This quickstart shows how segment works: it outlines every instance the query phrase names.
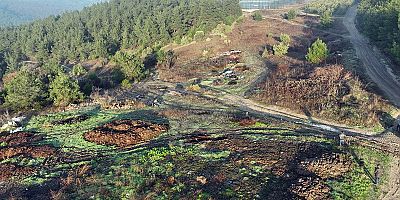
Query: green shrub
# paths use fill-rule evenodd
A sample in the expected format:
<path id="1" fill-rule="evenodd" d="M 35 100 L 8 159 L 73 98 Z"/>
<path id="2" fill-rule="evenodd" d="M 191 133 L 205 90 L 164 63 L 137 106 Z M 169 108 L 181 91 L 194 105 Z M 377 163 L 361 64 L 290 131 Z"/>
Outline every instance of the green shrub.
<path id="1" fill-rule="evenodd" d="M 306 56 L 307 61 L 312 62 L 310 63 L 316 64 L 320 63 L 325 60 L 328 56 L 329 52 L 327 45 L 320 39 L 317 39 L 311 46 L 308 50 L 308 52 Z"/>
<path id="2" fill-rule="evenodd" d="M 11 80 L 4 82 L 4 88 L 6 92 L 5 101 L 5 106 L 14 110 L 23 110 L 33 108 L 39 108 L 43 105 L 48 94 L 46 90 L 45 85 L 39 76 L 27 70 L 22 70 L 16 74 Z"/>
<path id="3" fill-rule="evenodd" d="M 64 73 L 60 73 L 50 84 L 50 97 L 53 101 L 55 105 L 60 106 L 65 106 L 71 103 L 76 102 L 77 102 L 83 99 L 83 94 L 80 92 L 78 82 L 72 79 Z"/>
<path id="4" fill-rule="evenodd" d="M 124 89 L 131 89 L 132 88 L 132 84 L 129 80 L 125 79 L 121 82 L 121 87 Z"/>
<path id="5" fill-rule="evenodd" d="M 78 65 L 74 65 L 72 70 L 71 73 L 73 76 L 77 77 L 85 75 L 87 72 L 87 70 L 80 64 L 76 64 Z"/>
<path id="6" fill-rule="evenodd" d="M 297 16 L 297 11 L 293 9 L 291 9 L 291 11 L 290 9 L 286 15 L 286 19 L 291 20 L 295 19 Z"/>
<path id="7" fill-rule="evenodd" d="M 146 75 L 144 65 L 142 59 L 136 55 L 135 54 L 134 52 L 125 52 L 119 51 L 114 55 L 113 60 L 120 68 L 122 73 L 124 74 L 124 78 L 129 80 L 130 81 L 138 81 L 142 80 L 145 76 Z"/>
<path id="8" fill-rule="evenodd" d="M 263 19 L 263 18 L 260 12 L 259 11 L 255 11 L 257 12 L 254 12 L 252 16 L 253 20 L 258 21 L 262 21 Z"/>
<path id="9" fill-rule="evenodd" d="M 205 35 L 204 31 L 196 31 L 195 35 L 194 36 L 194 40 L 199 41 L 203 40 L 205 36 Z"/>
<path id="10" fill-rule="evenodd" d="M 327 27 L 331 26 L 331 25 L 333 21 L 332 17 L 332 13 L 330 11 L 326 11 L 321 15 L 320 19 L 320 23 L 323 27 Z"/>
<path id="11" fill-rule="evenodd" d="M 280 37 L 281 44 L 282 43 L 285 45 L 289 46 L 291 42 L 291 39 L 289 35 L 287 34 L 281 34 Z"/>
<path id="12" fill-rule="evenodd" d="M 287 54 L 288 52 L 289 46 L 281 42 L 281 43 L 274 45 L 273 48 L 274 55 L 279 56 L 283 56 Z"/>

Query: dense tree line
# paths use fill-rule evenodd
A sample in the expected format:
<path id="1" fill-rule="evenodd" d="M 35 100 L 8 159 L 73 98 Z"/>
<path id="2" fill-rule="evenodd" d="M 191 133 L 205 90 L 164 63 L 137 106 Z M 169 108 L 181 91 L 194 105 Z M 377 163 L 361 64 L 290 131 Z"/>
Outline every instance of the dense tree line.
<path id="1" fill-rule="evenodd" d="M 397 62 L 400 62 L 400 31 L 399 29 L 400 23 L 399 19 L 400 15 L 400 1 L 396 0 L 361 0 L 358 9 L 359 9 L 357 17 L 357 24 L 363 33 L 366 35 L 387 52 L 391 54 Z"/>
<path id="2" fill-rule="evenodd" d="M 3 79 L 5 87 L 5 104 L 15 109 L 23 109 L 40 106 L 27 103 L 18 106 L 19 101 L 30 88 L 43 92 L 30 97 L 31 102 L 40 102 L 49 101 L 59 105 L 63 105 L 81 99 L 82 93 L 89 94 L 86 90 L 100 82 L 95 75 L 85 74 L 86 82 L 76 76 L 85 72 L 79 66 L 70 73 L 66 73 L 72 69 L 66 69 L 62 66 L 93 59 L 102 59 L 116 63 L 123 75 L 122 79 L 117 73 L 118 80 L 124 80 L 125 85 L 132 81 L 140 81 L 146 73 L 145 67 L 151 63 L 157 63 L 157 59 L 163 60 L 157 55 L 169 55 L 158 52 L 162 46 L 173 41 L 178 43 L 192 41 L 197 33 L 207 33 L 220 24 L 230 25 L 242 14 L 237 0 L 113 0 L 86 8 L 81 11 L 70 12 L 59 16 L 54 16 L 28 24 L 15 27 L 0 29 L 0 65 L 2 74 L 7 74 Z M 39 66 L 34 70 L 28 70 L 29 66 L 24 66 L 24 61 L 34 61 Z M 63 98 L 60 94 L 69 94 L 71 98 L 67 97 Z M 14 87 L 15 81 L 19 80 L 18 87 Z M 38 80 L 28 84 L 28 79 Z M 81 87 L 81 91 L 77 90 L 78 83 Z M 62 85 L 69 87 L 65 89 Z"/>

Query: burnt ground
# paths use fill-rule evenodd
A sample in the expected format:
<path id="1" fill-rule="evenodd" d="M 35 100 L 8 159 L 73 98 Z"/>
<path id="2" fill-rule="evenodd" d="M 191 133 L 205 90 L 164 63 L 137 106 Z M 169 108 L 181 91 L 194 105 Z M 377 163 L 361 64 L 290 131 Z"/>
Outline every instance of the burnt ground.
<path id="1" fill-rule="evenodd" d="M 329 144 L 306 142 L 300 142 L 280 140 L 256 141 L 249 139 L 235 137 L 215 142 L 211 142 L 206 146 L 210 150 L 227 150 L 233 153 L 229 158 L 229 162 L 233 164 L 234 168 L 240 168 L 244 166 L 254 164 L 263 168 L 266 172 L 265 176 L 269 179 L 266 183 L 260 182 L 260 177 L 254 177 L 246 183 L 249 184 L 255 180 L 258 184 L 252 184 L 248 187 L 252 187 L 259 185 L 258 192 L 262 199 L 292 199 L 296 198 L 315 199 L 325 199 L 329 198 L 330 188 L 323 182 L 329 179 L 338 178 L 351 169 L 352 161 L 345 153 L 333 150 Z M 242 188 L 246 184 L 239 180 L 235 187 L 246 190 L 250 188 Z"/>

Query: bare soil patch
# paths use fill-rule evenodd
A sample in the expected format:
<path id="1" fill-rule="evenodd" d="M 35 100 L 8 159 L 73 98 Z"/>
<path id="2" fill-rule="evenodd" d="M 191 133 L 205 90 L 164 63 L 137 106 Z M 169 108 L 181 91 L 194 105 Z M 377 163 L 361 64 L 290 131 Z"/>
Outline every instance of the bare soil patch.
<path id="1" fill-rule="evenodd" d="M 4 147 L 0 147 L 0 160 L 11 158 L 18 156 L 21 156 L 33 158 L 46 158 L 56 154 L 57 150 L 53 147 L 49 145 L 45 145 L 39 146 L 32 144 L 43 139 L 43 137 L 35 133 L 25 132 L 18 132 L 16 133 L 8 133 L 0 135 L 0 141 L 6 145 Z"/>
<path id="2" fill-rule="evenodd" d="M 36 158 L 46 158 L 52 156 L 56 154 L 56 150 L 54 147 L 47 145 L 43 146 L 31 146 L 13 147 L 9 147 L 0 149 L 0 160 L 2 160 L 10 158 L 21 155 L 25 157 Z"/>
<path id="3" fill-rule="evenodd" d="M 48 145 L 35 145 L 34 143 L 42 140 L 44 138 L 36 133 L 28 132 L 18 132 L 16 133 L 2 133 L 0 136 L 0 142 L 4 144 L 4 146 L 0 148 L 0 161 L 16 157 L 33 159 L 31 158 L 47 158 L 57 155 L 58 151 L 55 147 Z M 24 176 L 32 175 L 36 171 L 35 167 L 18 166 L 17 164 L 5 163 L 0 165 L 0 181 L 6 181 L 11 178 L 16 178 Z"/>
<path id="4" fill-rule="evenodd" d="M 166 49 L 173 49 L 177 57 L 176 63 L 173 69 L 163 68 L 158 69 L 160 79 L 175 82 L 183 82 L 191 79 L 204 77 L 214 73 L 217 70 L 221 70 L 224 66 L 220 64 L 222 63 L 210 65 L 216 59 L 211 59 L 224 52 L 232 50 L 240 50 L 246 55 L 258 55 L 263 49 L 266 44 L 271 45 L 278 43 L 274 37 L 279 37 L 280 33 L 287 33 L 293 36 L 299 37 L 304 35 L 302 26 L 295 26 L 276 20 L 264 20 L 259 22 L 251 19 L 251 17 L 245 17 L 243 22 L 236 24 L 231 33 L 226 33 L 226 37 L 214 36 L 210 36 L 210 40 L 195 42 L 187 45 L 179 46 L 171 46 Z M 269 35 L 273 37 L 268 37 Z"/>
<path id="5" fill-rule="evenodd" d="M 0 181 L 5 181 L 13 177 L 26 176 L 31 174 L 35 172 L 35 169 L 31 167 L 24 167 L 11 164 L 4 164 L 0 165 Z"/>
<path id="6" fill-rule="evenodd" d="M 88 141 L 104 145 L 114 145 L 120 147 L 126 147 L 130 146 L 150 140 L 156 137 L 168 129 L 168 125 L 159 124 L 155 124 L 138 120 L 117 120 L 104 125 L 84 134 L 84 138 Z"/>
<path id="7" fill-rule="evenodd" d="M 19 132 L 15 133 L 4 133 L 0 134 L 0 143 L 3 143 L 8 146 L 13 146 L 27 144 L 34 142 L 39 141 L 43 139 L 43 137 L 34 133 L 26 132 Z"/>

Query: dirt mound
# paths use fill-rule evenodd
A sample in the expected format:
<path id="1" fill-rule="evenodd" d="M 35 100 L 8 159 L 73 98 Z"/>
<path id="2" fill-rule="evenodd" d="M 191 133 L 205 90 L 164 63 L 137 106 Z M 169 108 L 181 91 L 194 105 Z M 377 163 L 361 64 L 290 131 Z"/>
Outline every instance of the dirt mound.
<path id="1" fill-rule="evenodd" d="M 16 133 L 2 133 L 0 136 L 0 143 L 2 143 L 2 147 L 0 147 L 0 161 L 15 157 L 28 158 L 46 158 L 57 155 L 57 149 L 52 146 L 48 145 L 37 146 L 32 144 L 42 140 L 44 137 L 36 133 L 28 132 L 18 132 Z M 31 175 L 36 170 L 35 167 L 25 167 L 10 163 L 0 164 L 0 181 L 5 181 L 13 177 L 26 176 Z"/>
<path id="2" fill-rule="evenodd" d="M 306 177 L 304 178 L 299 178 L 296 184 L 293 184 L 293 185 L 290 190 L 293 193 L 297 195 L 303 199 L 312 200 L 316 200 L 329 199 L 329 195 L 330 189 L 327 185 L 325 185 L 321 179 L 317 178 Z"/>
<path id="3" fill-rule="evenodd" d="M 18 132 L 16 133 L 8 133 L 0 135 L 0 143 L 5 144 L 0 149 L 0 160 L 2 160 L 22 155 L 22 156 L 36 158 L 45 158 L 56 154 L 56 149 L 53 147 L 48 145 L 40 146 L 36 146 L 31 143 L 42 140 L 43 138 L 42 136 L 35 133 L 27 132 Z"/>
<path id="4" fill-rule="evenodd" d="M 26 132 L 19 132 L 17 133 L 4 133 L 0 135 L 0 143 L 3 143 L 8 146 L 13 146 L 26 144 L 38 141 L 43 139 L 43 137 L 34 133 Z"/>
<path id="5" fill-rule="evenodd" d="M 160 134 L 168 129 L 168 125 L 155 124 L 138 120 L 117 120 L 99 127 L 92 131 L 88 132 L 84 134 L 84 138 L 88 141 L 104 145 L 114 145 L 120 147 L 125 147 L 130 146 L 153 139 Z"/>
<path id="6" fill-rule="evenodd" d="M 2 160 L 10 158 L 21 155 L 26 157 L 37 158 L 46 158 L 52 156 L 56 154 L 56 150 L 54 147 L 46 145 L 47 146 L 31 146 L 11 147 L 1 148 L 0 151 L 0 160 Z"/>
<path id="7" fill-rule="evenodd" d="M 76 117 L 71 117 L 66 119 L 54 121 L 52 124 L 55 125 L 59 125 L 72 124 L 80 122 L 87 120 L 87 119 L 91 116 L 83 114 L 85 115 L 74 116 Z"/>
<path id="8" fill-rule="evenodd" d="M 28 167 L 23 167 L 10 164 L 4 164 L 0 165 L 0 181 L 4 181 L 7 180 L 12 177 L 19 176 L 24 176 L 29 175 L 35 172 L 34 168 Z"/>
<path id="9" fill-rule="evenodd" d="M 321 158 L 316 158 L 308 159 L 304 161 L 301 161 L 299 165 L 299 169 L 302 169 L 306 171 L 311 172 L 322 178 L 326 179 L 329 178 L 336 178 L 347 172 L 351 169 L 352 163 L 349 157 L 342 154 L 334 154 L 328 155 L 324 154 Z"/>

